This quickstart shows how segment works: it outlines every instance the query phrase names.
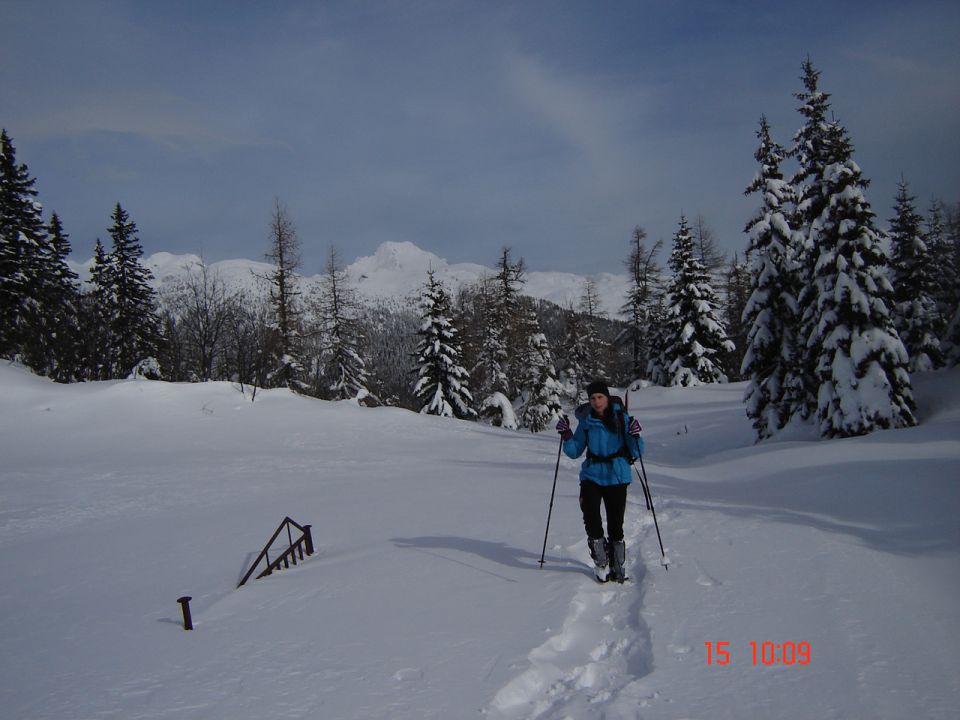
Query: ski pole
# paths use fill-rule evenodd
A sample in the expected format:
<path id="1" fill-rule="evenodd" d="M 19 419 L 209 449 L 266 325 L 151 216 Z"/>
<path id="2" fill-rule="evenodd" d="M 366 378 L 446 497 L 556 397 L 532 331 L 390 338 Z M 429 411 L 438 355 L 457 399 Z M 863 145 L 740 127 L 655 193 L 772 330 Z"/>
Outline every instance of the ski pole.
<path id="1" fill-rule="evenodd" d="M 646 505 L 648 511 L 650 511 L 652 506 L 651 503 L 651 499 L 649 489 L 644 481 L 644 479 L 636 468 L 634 464 L 634 468 L 640 481 L 641 487 L 643 491 Z"/>
<path id="2" fill-rule="evenodd" d="M 643 474 L 641 478 L 641 482 L 644 487 L 645 493 L 647 495 L 650 509 L 653 517 L 660 547 L 665 570 L 669 569 L 666 559 L 661 536 L 652 499 L 652 495 L 649 490 L 649 484 L 647 479 L 644 465 L 641 456 L 640 459 L 640 463 Z"/>
<path id="3" fill-rule="evenodd" d="M 559 468 L 560 456 L 563 445 L 563 438 L 561 434 L 560 442 L 558 450 L 556 466 L 548 513 L 547 524 L 545 533 L 542 553 L 539 563 L 542 570 L 545 560 L 545 554 L 547 539 L 554 501 L 555 490 L 556 486 Z"/>
<path id="4" fill-rule="evenodd" d="M 649 489 L 647 485 L 644 480 L 644 478 L 634 464 L 634 468 L 643 491 L 646 506 L 648 511 L 651 511 L 652 507 L 652 502 Z"/>

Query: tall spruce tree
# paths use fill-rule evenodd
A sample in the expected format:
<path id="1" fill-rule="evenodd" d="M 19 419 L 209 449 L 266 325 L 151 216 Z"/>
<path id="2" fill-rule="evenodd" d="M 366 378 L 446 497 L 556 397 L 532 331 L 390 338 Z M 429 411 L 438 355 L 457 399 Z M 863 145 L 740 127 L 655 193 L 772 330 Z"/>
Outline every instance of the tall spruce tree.
<path id="1" fill-rule="evenodd" d="M 11 358 L 21 356 L 28 344 L 37 345 L 38 341 L 31 336 L 42 330 L 36 327 L 36 320 L 41 314 L 44 279 L 41 256 L 45 235 L 40 204 L 36 200 L 35 179 L 30 176 L 27 166 L 17 162 L 15 146 L 4 128 L 0 133 L 0 357 Z"/>
<path id="2" fill-rule="evenodd" d="M 722 310 L 722 319 L 729 338 L 734 346 L 734 351 L 722 354 L 724 371 L 728 378 L 735 381 L 743 378 L 741 370 L 744 353 L 747 343 L 747 326 L 743 317 L 752 289 L 749 270 L 746 262 L 741 262 L 735 253 L 725 274 Z"/>
<path id="3" fill-rule="evenodd" d="M 651 312 L 651 350 L 646 371 L 648 379 L 656 385 L 666 386 L 670 384 L 667 370 L 670 362 L 666 354 L 670 341 L 669 332 L 666 321 L 667 315 L 667 309 L 664 303 L 666 297 L 660 293 L 655 299 Z"/>
<path id="4" fill-rule="evenodd" d="M 139 261 L 143 253 L 136 225 L 118 202 L 111 217 L 113 223 L 108 231 L 112 239 L 112 248 L 107 258 L 107 280 L 110 291 L 108 295 L 108 313 L 111 339 L 110 352 L 110 373 L 113 378 L 126 378 L 140 361 L 156 356 L 161 335 L 155 294 L 150 284 L 154 275 Z"/>
<path id="5" fill-rule="evenodd" d="M 478 380 L 479 395 L 485 399 L 497 393 L 512 399 L 519 393 L 518 381 L 522 372 L 520 356 L 526 341 L 522 326 L 521 291 L 525 278 L 525 266 L 522 258 L 516 261 L 511 258 L 511 248 L 503 247 L 496 265 L 497 275 L 481 280 L 478 296 L 481 325 L 479 334 L 480 346 L 476 352 L 477 362 L 470 375 Z"/>
<path id="6" fill-rule="evenodd" d="M 678 230 L 674 237 L 674 245 L 669 264 L 672 274 L 666 293 L 666 318 L 665 327 L 667 346 L 664 351 L 667 384 L 675 386 L 690 386 L 705 383 L 727 382 L 719 363 L 720 354 L 734 351 L 733 343 L 727 338 L 725 329 L 718 315 L 719 302 L 706 270 L 695 251 L 692 237 L 686 219 L 681 216 Z"/>
<path id="7" fill-rule="evenodd" d="M 526 395 L 521 418 L 522 425 L 532 432 L 539 432 L 551 426 L 561 413 L 561 398 L 563 388 L 558 379 L 551 351 L 545 333 L 535 332 L 528 339 L 528 350 L 529 364 L 526 370 Z"/>
<path id="8" fill-rule="evenodd" d="M 550 422 L 555 419 L 560 411 L 560 396 L 564 391 L 559 381 L 548 340 L 541 327 L 536 307 L 528 297 L 522 305 L 521 312 L 523 316 L 521 324 L 526 340 L 520 352 L 518 365 L 521 369 L 521 376 L 519 380 L 522 407 L 520 415 L 520 424 L 535 433 L 545 429 Z"/>
<path id="9" fill-rule="evenodd" d="M 941 346 L 944 356 L 945 364 L 950 367 L 960 364 L 960 305 L 958 305 L 952 317 L 947 324 L 942 337 Z"/>
<path id="10" fill-rule="evenodd" d="M 274 314 L 272 348 L 272 368 L 267 377 L 267 382 L 274 387 L 286 386 L 296 390 L 305 390 L 303 378 L 305 372 L 303 364 L 299 281 L 298 274 L 300 263 L 300 243 L 294 223 L 287 208 L 278 198 L 274 198 L 270 224 L 270 245 L 265 257 L 273 267 L 263 279 L 269 284 L 269 294 Z"/>
<path id="11" fill-rule="evenodd" d="M 317 311 L 322 341 L 322 348 L 319 364 L 323 386 L 319 388 L 321 397 L 338 400 L 355 398 L 362 399 L 370 395 L 368 374 L 361 350 L 365 338 L 360 319 L 361 306 L 355 292 L 349 283 L 346 273 L 340 266 L 336 250 L 331 246 L 322 283 Z"/>
<path id="12" fill-rule="evenodd" d="M 825 170 L 833 161 L 829 155 L 828 118 L 830 94 L 821 91 L 819 87 L 820 72 L 816 70 L 808 56 L 802 65 L 803 91 L 794 95 L 801 102 L 798 109 L 805 122 L 794 136 L 789 156 L 795 159 L 799 167 L 790 182 L 795 196 L 795 211 L 789 219 L 791 227 L 797 232 L 791 255 L 796 259 L 795 285 L 798 289 L 798 318 L 801 323 L 794 365 L 789 372 L 800 381 L 800 389 L 792 412 L 807 420 L 815 413 L 817 406 L 818 380 L 815 369 L 817 360 L 816 350 L 806 342 L 817 328 L 805 323 L 804 319 L 813 317 L 811 309 L 817 302 L 814 283 L 815 269 L 815 248 L 820 230 L 816 223 L 823 213 L 829 200 L 823 181 Z"/>
<path id="13" fill-rule="evenodd" d="M 907 182 L 901 178 L 894 208 L 894 216 L 890 221 L 891 260 L 894 295 L 894 323 L 909 355 L 909 367 L 911 371 L 927 371 L 942 366 L 943 360 L 939 341 L 938 310 L 935 296 L 936 290 L 934 270 L 929 261 L 928 249 L 922 237 L 922 218 L 915 209 L 914 197 L 909 194 Z"/>
<path id="14" fill-rule="evenodd" d="M 942 334 L 947 324 L 960 302 L 960 273 L 957 268 L 959 259 L 956 244 L 950 241 L 947 224 L 944 217 L 944 205 L 939 199 L 933 199 L 930 205 L 923 235 L 923 241 L 927 249 L 928 264 L 934 269 L 932 290 L 936 306 L 936 324 Z"/>
<path id="15" fill-rule="evenodd" d="M 79 311 L 79 290 L 78 277 L 66 263 L 72 248 L 57 213 L 52 213 L 46 232 L 46 249 L 44 261 L 45 290 L 42 302 L 44 323 L 46 331 L 48 375 L 59 382 L 69 382 L 81 378 Z"/>
<path id="16" fill-rule="evenodd" d="M 896 428 L 915 424 L 914 407 L 908 371 L 908 356 L 894 325 L 890 310 L 894 292 L 888 280 L 888 268 L 870 206 L 863 194 L 868 182 L 852 158 L 852 147 L 845 129 L 836 121 L 827 127 L 824 157 L 830 160 L 812 182 L 820 186 L 816 194 L 825 199 L 820 215 L 811 221 L 810 266 L 814 271 L 810 288 L 814 300 L 804 307 L 803 328 L 810 330 L 805 342 L 811 352 L 818 382 L 817 415 L 822 437 L 844 437 L 864 434 L 880 428 Z"/>
<path id="17" fill-rule="evenodd" d="M 465 419 L 476 418 L 476 412 L 473 407 L 473 397 L 469 389 L 469 374 L 461 363 L 461 346 L 456 329 L 451 320 L 450 299 L 442 283 L 436 279 L 434 272 L 431 268 L 421 298 L 422 322 L 417 334 L 420 338 L 416 352 L 416 371 L 418 376 L 413 392 L 421 404 L 420 413 Z"/>
<path id="18" fill-rule="evenodd" d="M 35 372 L 61 382 L 69 382 L 81 376 L 79 367 L 78 290 L 77 276 L 69 267 L 66 260 L 70 252 L 69 240 L 55 212 L 47 226 L 37 233 L 33 219 L 28 225 L 30 231 L 21 233 L 22 247 L 28 251 L 22 256 L 20 264 L 25 282 L 20 284 L 21 296 L 13 329 L 16 337 L 17 354 L 23 362 Z M 39 212 L 39 204 L 32 202 L 33 210 Z"/>
<path id="19" fill-rule="evenodd" d="M 784 157 L 784 149 L 772 140 L 768 121 L 763 116 L 757 134 L 760 141 L 755 157 L 761 167 L 744 194 L 760 194 L 761 207 L 746 226 L 750 267 L 750 295 L 743 313 L 743 321 L 747 328 L 746 345 L 740 372 L 749 380 L 744 396 L 746 410 L 759 439 L 770 437 L 786 424 L 802 392 L 801 380 L 793 374 L 798 363 L 796 341 L 797 303 L 796 297 L 798 290 L 792 254 L 794 234 L 788 219 L 792 193 L 790 185 L 784 180 L 780 167 Z"/>
<path id="20" fill-rule="evenodd" d="M 951 367 L 960 363 L 960 204 L 946 209 L 940 201 L 935 200 L 932 204 L 925 239 L 930 252 L 930 261 L 937 270 L 936 295 L 940 321 L 943 327 L 940 340 L 945 362 Z"/>
<path id="21" fill-rule="evenodd" d="M 91 271 L 91 290 L 81 294 L 81 328 L 83 341 L 81 351 L 85 380 L 106 380 L 111 378 L 111 359 L 113 355 L 113 339 L 110 319 L 113 302 L 113 289 L 110 277 L 109 261 L 101 240 L 97 237 Z"/>

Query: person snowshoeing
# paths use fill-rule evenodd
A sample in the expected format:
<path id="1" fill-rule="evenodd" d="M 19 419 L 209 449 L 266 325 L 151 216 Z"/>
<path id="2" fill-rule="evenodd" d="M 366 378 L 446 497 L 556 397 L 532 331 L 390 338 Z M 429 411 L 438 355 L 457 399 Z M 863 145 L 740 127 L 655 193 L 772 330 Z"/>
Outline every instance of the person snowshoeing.
<path id="1" fill-rule="evenodd" d="M 564 415 L 555 427 L 563 439 L 563 451 L 571 458 L 578 458 L 586 451 L 587 456 L 581 467 L 579 500 L 590 551 L 598 581 L 624 582 L 625 545 L 623 527 L 627 490 L 632 478 L 630 465 L 643 454 L 644 446 L 639 422 L 627 414 L 619 397 L 611 397 L 607 383 L 599 378 L 586 386 L 590 404 L 580 405 L 575 414 L 578 420 L 576 431 L 572 431 L 568 420 Z M 601 501 L 605 509 L 607 524 L 606 540 L 600 511 Z"/>

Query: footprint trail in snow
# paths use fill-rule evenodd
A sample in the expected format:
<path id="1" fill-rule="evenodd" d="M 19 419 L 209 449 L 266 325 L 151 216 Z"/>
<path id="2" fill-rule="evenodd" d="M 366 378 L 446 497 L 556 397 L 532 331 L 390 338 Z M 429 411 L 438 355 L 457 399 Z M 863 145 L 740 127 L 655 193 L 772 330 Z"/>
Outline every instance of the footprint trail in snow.
<path id="1" fill-rule="evenodd" d="M 646 567 L 641 556 L 641 544 L 649 541 L 648 531 L 652 528 L 652 521 L 642 508 L 632 504 L 628 510 L 625 537 L 628 549 L 626 568 L 629 580 L 621 585 L 613 583 L 599 584 L 585 577 L 573 599 L 561 630 L 528 655 L 529 667 L 500 690 L 484 712 L 488 717 L 505 720 L 559 717 L 600 717 L 603 708 L 615 700 L 627 686 L 650 672 L 652 663 L 648 628 L 641 617 Z M 589 557 L 586 541 L 582 540 L 565 550 L 569 555 L 585 559 Z"/>

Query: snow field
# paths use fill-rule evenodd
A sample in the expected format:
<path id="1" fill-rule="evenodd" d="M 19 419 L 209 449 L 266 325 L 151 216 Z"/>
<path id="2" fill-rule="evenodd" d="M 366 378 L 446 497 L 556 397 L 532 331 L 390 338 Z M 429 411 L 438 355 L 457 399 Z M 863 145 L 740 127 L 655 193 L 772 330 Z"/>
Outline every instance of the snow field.
<path id="1" fill-rule="evenodd" d="M 59 386 L 12 366 L 0 368 L 0 707 L 3 718 L 548 718 L 953 718 L 959 701 L 960 544 L 960 372 L 950 371 L 915 377 L 921 426 L 845 440 L 813 441 L 807 428 L 794 428 L 785 440 L 755 444 L 740 402 L 743 385 L 643 389 L 631 394 L 630 405 L 645 429 L 645 463 L 671 568 L 666 572 L 639 483 L 632 485 L 625 525 L 630 582 L 622 586 L 594 582 L 577 505 L 576 461 L 562 458 L 545 567 L 538 566 L 557 447 L 556 434 L 513 433 L 476 424 L 264 392 L 252 403 L 228 383 L 181 385 L 134 381 Z M 241 574 L 285 515 L 312 525 L 317 554 L 299 566 L 235 590 Z M 750 642 L 811 643 L 810 665 L 752 665 Z M 707 665 L 705 642 L 730 642 L 731 663 Z M 182 631 L 176 597 L 192 594 L 195 632 Z"/>

